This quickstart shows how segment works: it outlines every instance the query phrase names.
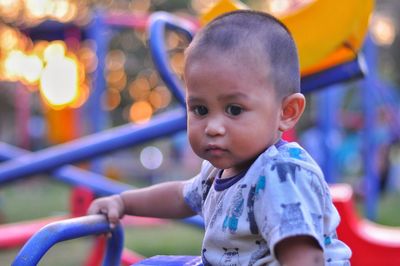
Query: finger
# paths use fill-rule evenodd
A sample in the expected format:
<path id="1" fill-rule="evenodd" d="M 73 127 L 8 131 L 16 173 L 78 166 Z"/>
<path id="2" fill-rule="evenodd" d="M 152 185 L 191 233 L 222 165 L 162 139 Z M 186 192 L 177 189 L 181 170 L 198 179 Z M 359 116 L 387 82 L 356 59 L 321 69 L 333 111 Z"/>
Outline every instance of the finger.
<path id="1" fill-rule="evenodd" d="M 87 214 L 92 215 L 92 214 L 96 214 L 100 213 L 99 207 L 97 205 L 93 204 L 91 205 L 90 205 L 87 211 Z"/>
<path id="2" fill-rule="evenodd" d="M 116 209 L 113 209 L 109 210 L 108 214 L 108 218 L 110 225 L 111 229 L 114 229 L 115 227 L 119 222 L 119 214 L 117 210 Z"/>

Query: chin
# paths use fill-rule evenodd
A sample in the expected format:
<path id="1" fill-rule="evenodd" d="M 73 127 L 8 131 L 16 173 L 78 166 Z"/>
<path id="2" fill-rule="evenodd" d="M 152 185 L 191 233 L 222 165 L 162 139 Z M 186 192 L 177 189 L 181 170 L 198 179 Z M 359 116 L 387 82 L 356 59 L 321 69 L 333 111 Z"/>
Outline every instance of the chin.
<path id="1" fill-rule="evenodd" d="M 217 162 L 213 162 L 212 160 L 208 160 L 213 166 L 219 169 L 228 169 L 232 167 L 231 165 L 225 163 Z"/>

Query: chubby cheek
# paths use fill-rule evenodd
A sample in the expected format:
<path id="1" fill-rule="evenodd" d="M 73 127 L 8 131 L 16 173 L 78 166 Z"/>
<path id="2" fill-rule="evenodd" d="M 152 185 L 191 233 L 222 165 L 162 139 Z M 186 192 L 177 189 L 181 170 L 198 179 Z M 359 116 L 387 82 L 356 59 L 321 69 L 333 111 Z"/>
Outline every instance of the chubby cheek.
<path id="1" fill-rule="evenodd" d="M 272 136 L 268 134 L 272 134 L 263 130 L 260 131 L 257 127 L 249 125 L 246 130 L 236 131 L 235 136 L 231 135 L 232 141 L 237 151 L 241 151 L 242 154 L 246 156 L 252 157 L 262 152 L 271 144 L 272 140 Z"/>
<path id="2" fill-rule="evenodd" d="M 188 131 L 187 129 L 188 139 L 192 149 L 195 154 L 201 157 L 201 153 L 200 155 L 201 149 L 201 135 L 199 130 L 196 130 L 193 126 L 189 126 L 188 124 Z"/>

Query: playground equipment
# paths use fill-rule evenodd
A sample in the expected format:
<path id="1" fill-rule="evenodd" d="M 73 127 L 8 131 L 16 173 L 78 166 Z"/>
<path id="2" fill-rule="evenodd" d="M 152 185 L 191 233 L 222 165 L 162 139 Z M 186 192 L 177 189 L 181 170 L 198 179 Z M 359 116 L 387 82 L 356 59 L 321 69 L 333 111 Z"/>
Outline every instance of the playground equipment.
<path id="1" fill-rule="evenodd" d="M 351 248 L 353 253 L 351 259 L 352 265 L 377 265 L 394 266 L 400 264 L 400 257 L 398 256 L 400 249 L 400 229 L 379 225 L 368 220 L 360 218 L 356 213 L 356 210 L 353 203 L 353 189 L 347 184 L 337 184 L 330 187 L 335 206 L 336 206 L 341 216 L 341 222 L 338 228 L 338 234 Z"/>
<path id="2" fill-rule="evenodd" d="M 333 201 L 338 210 L 341 215 L 342 221 L 338 229 L 338 235 L 342 237 L 350 246 L 353 252 L 351 261 L 353 265 L 377 265 L 394 266 L 400 264 L 400 259 L 398 255 L 400 248 L 400 230 L 376 224 L 367 220 L 360 218 L 356 213 L 353 202 L 353 190 L 348 184 L 337 184 L 330 187 Z M 13 264 L 15 266 L 36 265 L 50 247 L 59 242 L 70 239 L 76 238 L 93 234 L 106 233 L 111 231 L 106 220 L 103 216 L 98 215 L 78 218 L 55 222 L 46 226 L 38 232 L 26 243 L 17 256 Z M 202 265 L 200 256 L 155 256 L 133 264 L 138 266 L 145 265 L 172 265 L 176 266 L 193 265 Z M 117 234 L 113 240 L 109 241 L 105 259 L 103 265 L 117 265 L 110 262 L 119 262 L 122 244 L 122 229 L 118 227 Z"/>
<path id="3" fill-rule="evenodd" d="M 287 14 L 278 15 L 279 19 L 288 27 L 292 34 L 298 48 L 301 68 L 303 75 L 307 75 L 325 70 L 334 66 L 354 59 L 362 45 L 368 28 L 369 17 L 372 12 L 374 4 L 374 0 L 356 0 L 351 2 L 343 0 L 333 2 L 328 0 L 320 0 L 316 1 L 312 1 L 308 4 Z M 238 1 L 220 0 L 209 11 L 202 15 L 200 19 L 203 25 L 207 23 L 219 15 L 226 12 L 239 9 L 244 9 L 248 8 Z M 340 19 L 337 18 L 340 13 Z"/>
<path id="4" fill-rule="evenodd" d="M 37 173 L 51 171 L 57 176 L 68 167 L 64 165 L 99 156 L 114 150 L 137 144 L 151 139 L 168 135 L 185 129 L 186 125 L 184 112 L 174 112 L 162 115 L 144 126 L 125 126 L 105 131 L 68 143 L 56 146 L 33 154 L 11 156 L 5 153 L 2 158 L 11 160 L 0 165 L 0 184 L 12 181 Z M 188 37 L 193 34 L 193 27 L 182 24 L 182 20 L 165 13 L 159 13 L 153 15 L 150 32 L 153 54 L 157 54 L 154 58 L 156 65 L 160 72 L 165 71 L 162 75 L 163 79 L 170 78 L 175 85 L 169 85 L 172 89 L 174 94 L 181 104 L 183 104 L 183 91 L 179 82 L 174 75 L 168 63 L 164 41 L 164 35 L 166 28 L 181 31 Z M 344 81 L 351 78 L 360 77 L 363 73 L 361 64 L 353 52 L 351 60 L 341 60 L 339 65 L 332 66 L 320 72 L 302 76 L 302 87 L 305 92 L 311 92 L 322 87 Z M 371 242 L 377 247 L 384 249 L 390 254 L 394 254 L 399 251 L 399 246 L 395 246 L 391 249 L 388 242 L 378 242 L 372 238 Z M 355 250 L 360 246 L 366 245 L 367 240 L 362 237 L 360 241 L 352 243 L 345 239 L 347 234 L 344 230 L 344 233 L 339 232 L 340 236 Z M 94 179 L 82 185 L 99 190 L 105 184 L 98 184 Z M 64 179 L 75 184 L 83 184 L 75 177 L 75 173 L 67 173 L 68 177 Z M 197 264 L 196 258 L 181 258 L 157 257 L 159 264 L 161 259 L 178 260 L 190 260 Z M 344 214 L 342 223 L 347 223 L 351 216 Z M 352 264 L 359 263 L 364 266 L 366 260 L 361 259 L 357 261 Z M 380 254 L 368 252 L 377 259 Z M 359 227 L 360 223 L 349 223 Z M 358 25 L 357 29 L 361 31 L 362 26 Z M 104 186 L 102 192 L 113 194 L 108 191 L 104 191 Z M 145 259 L 141 265 L 146 265 Z M 333 49 L 332 54 L 337 50 Z M 104 178 L 99 179 L 105 182 Z M 345 38 L 350 38 L 347 34 Z"/>
<path id="5" fill-rule="evenodd" d="M 101 215 L 95 215 L 93 216 L 81 217 L 49 224 L 43 228 L 32 237 L 21 250 L 15 259 L 12 265 L 16 266 L 31 265 L 37 265 L 45 253 L 55 244 L 59 242 L 95 234 L 111 233 L 111 237 L 107 241 L 107 251 L 103 263 L 106 266 L 118 265 L 120 264 L 123 247 L 123 232 L 122 228 L 119 224 L 112 230 L 110 230 L 108 221 Z"/>

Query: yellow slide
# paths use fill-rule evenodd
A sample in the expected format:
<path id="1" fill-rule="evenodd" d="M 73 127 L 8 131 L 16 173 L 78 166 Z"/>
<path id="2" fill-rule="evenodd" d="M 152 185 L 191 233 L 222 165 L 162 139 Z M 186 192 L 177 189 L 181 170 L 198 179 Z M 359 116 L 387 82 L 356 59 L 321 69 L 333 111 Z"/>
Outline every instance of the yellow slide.
<path id="1" fill-rule="evenodd" d="M 299 50 L 300 64 L 303 75 L 322 70 L 334 65 L 348 61 L 354 58 L 356 54 L 361 47 L 367 31 L 369 18 L 372 12 L 374 4 L 373 0 L 315 0 L 308 4 L 289 14 L 279 17 L 282 21 L 291 31 Z M 220 0 L 206 13 L 202 15 L 201 19 L 202 23 L 206 23 L 215 17 L 223 13 L 236 9 L 243 9 L 243 4 L 237 1 L 227 0 Z"/>

